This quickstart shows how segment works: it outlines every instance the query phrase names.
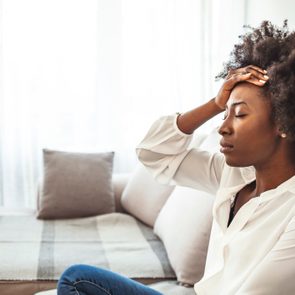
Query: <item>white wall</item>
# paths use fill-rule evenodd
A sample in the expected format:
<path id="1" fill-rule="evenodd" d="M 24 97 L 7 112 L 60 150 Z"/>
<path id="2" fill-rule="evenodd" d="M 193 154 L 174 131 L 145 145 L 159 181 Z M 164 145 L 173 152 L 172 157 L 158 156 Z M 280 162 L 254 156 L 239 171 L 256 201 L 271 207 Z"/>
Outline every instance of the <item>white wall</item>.
<path id="1" fill-rule="evenodd" d="M 293 0 L 247 0 L 246 5 L 246 23 L 255 26 L 259 25 L 263 20 L 270 20 L 275 24 L 281 26 L 284 19 L 288 19 L 288 24 L 291 29 L 295 29 L 295 1 Z"/>

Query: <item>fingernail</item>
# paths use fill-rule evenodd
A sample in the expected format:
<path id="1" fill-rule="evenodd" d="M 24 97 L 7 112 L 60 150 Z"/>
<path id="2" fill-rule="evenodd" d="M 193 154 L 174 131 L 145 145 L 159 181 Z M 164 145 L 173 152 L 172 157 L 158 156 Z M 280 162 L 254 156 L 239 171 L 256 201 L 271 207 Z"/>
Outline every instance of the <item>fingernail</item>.
<path id="1" fill-rule="evenodd" d="M 264 83 L 265 83 L 267 82 L 263 80 L 259 80 L 259 82 Z"/>
<path id="2" fill-rule="evenodd" d="M 265 75 L 264 76 L 265 79 L 269 79 L 269 76 Z"/>
<path id="3" fill-rule="evenodd" d="M 266 69 L 265 71 L 264 69 L 264 73 L 267 73 Z"/>

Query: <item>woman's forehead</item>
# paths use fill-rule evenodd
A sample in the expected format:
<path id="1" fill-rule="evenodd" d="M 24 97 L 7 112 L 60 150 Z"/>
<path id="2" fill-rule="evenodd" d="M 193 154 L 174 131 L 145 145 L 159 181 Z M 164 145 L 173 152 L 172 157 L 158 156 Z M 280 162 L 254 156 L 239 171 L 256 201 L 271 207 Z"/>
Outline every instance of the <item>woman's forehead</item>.
<path id="1" fill-rule="evenodd" d="M 227 103 L 227 107 L 231 107 L 231 105 L 240 105 L 255 106 L 263 104 L 268 103 L 268 101 L 260 98 L 264 98 L 261 87 L 245 82 L 247 83 L 241 83 L 235 86 L 230 95 L 229 99 Z"/>

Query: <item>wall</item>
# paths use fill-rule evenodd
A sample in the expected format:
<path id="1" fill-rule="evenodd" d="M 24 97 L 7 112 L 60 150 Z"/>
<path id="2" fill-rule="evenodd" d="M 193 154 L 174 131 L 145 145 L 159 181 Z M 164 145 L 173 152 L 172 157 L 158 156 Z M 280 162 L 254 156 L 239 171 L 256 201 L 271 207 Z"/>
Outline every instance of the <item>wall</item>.
<path id="1" fill-rule="evenodd" d="M 246 0 L 246 23 L 255 26 L 261 23 L 262 20 L 269 20 L 278 25 L 282 24 L 284 19 L 288 19 L 289 27 L 295 30 L 295 2 L 292 0 L 259 0 L 261 1 L 253 0 Z"/>

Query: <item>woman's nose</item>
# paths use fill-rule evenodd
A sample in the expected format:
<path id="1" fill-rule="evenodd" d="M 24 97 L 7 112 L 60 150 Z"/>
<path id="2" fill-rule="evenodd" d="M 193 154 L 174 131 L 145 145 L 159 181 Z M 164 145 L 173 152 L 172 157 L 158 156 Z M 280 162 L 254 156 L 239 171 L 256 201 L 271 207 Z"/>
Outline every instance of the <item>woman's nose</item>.
<path id="1" fill-rule="evenodd" d="M 232 134 L 233 130 L 232 131 L 232 127 L 229 121 L 229 118 L 226 118 L 218 129 L 218 133 L 223 136 L 226 135 Z"/>

